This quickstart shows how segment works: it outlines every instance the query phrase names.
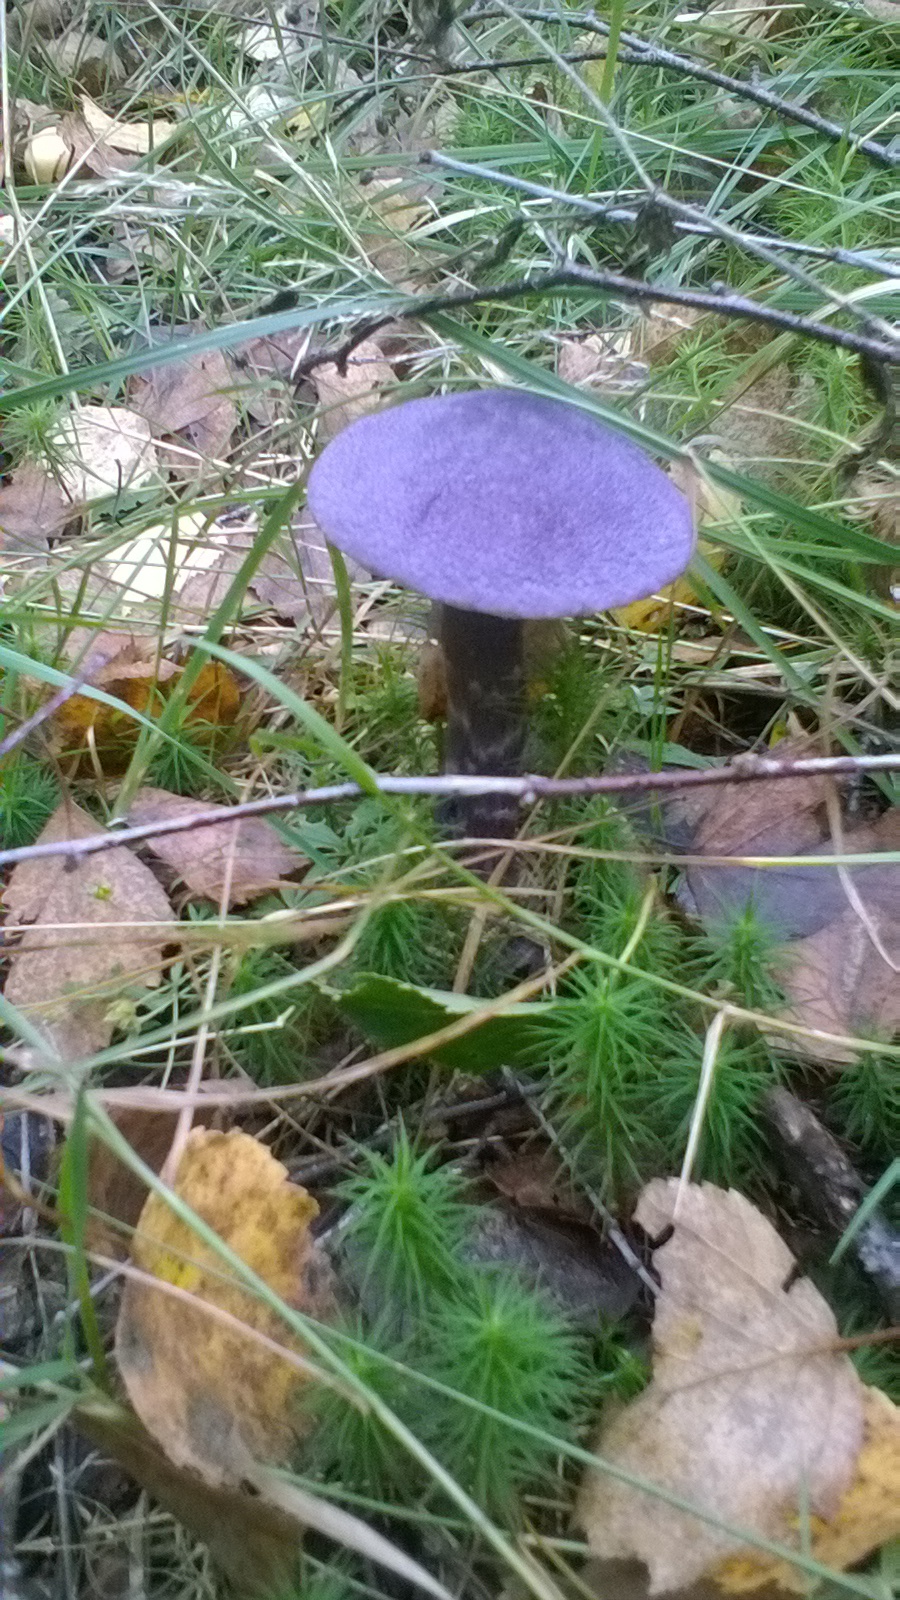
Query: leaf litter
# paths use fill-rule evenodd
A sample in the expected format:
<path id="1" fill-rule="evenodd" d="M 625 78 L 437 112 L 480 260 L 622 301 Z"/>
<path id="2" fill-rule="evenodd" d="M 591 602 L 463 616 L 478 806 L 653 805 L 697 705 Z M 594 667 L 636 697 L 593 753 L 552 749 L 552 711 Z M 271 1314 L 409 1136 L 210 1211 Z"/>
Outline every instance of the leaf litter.
<path id="1" fill-rule="evenodd" d="M 226 906 L 242 905 L 268 892 L 293 886 L 289 880 L 309 864 L 305 856 L 281 839 L 276 829 L 265 818 L 249 817 L 229 826 L 210 825 L 147 839 L 146 849 L 173 870 L 192 895 L 220 904 L 227 890 Z M 129 821 L 135 825 L 196 815 L 197 801 L 147 786 L 138 790 L 129 809 Z M 202 808 L 228 816 L 228 807 L 207 805 Z"/>
<path id="2" fill-rule="evenodd" d="M 771 963 L 786 997 L 785 1016 L 807 1028 L 847 1036 L 891 1037 L 900 1022 L 900 996 L 896 964 L 900 958 L 900 865 L 888 858 L 899 848 L 900 808 L 890 807 L 871 821 L 841 825 L 840 838 L 833 838 L 829 808 L 832 783 L 824 777 L 805 776 L 774 781 L 695 790 L 677 796 L 641 794 L 625 804 L 634 823 L 679 853 L 695 856 L 793 857 L 788 862 L 710 866 L 695 861 L 685 867 L 678 897 L 683 907 L 715 934 L 734 922 L 749 908 L 770 933 L 774 947 Z M 854 1059 L 854 1051 L 824 1040 L 783 1035 L 778 1045 L 827 1064 L 842 1065 Z M 843 869 L 802 863 L 805 856 L 825 856 L 882 854 L 889 859 Z M 810 752 L 806 742 L 784 740 L 775 749 L 785 760 Z"/>
<path id="3" fill-rule="evenodd" d="M 165 893 L 151 871 L 126 848 L 115 848 L 96 856 L 68 859 L 64 856 L 26 860 L 15 866 L 3 894 L 6 913 L 5 941 L 10 965 L 4 991 L 7 1002 L 21 1010 L 46 1038 L 51 1051 L 68 1063 L 85 1059 L 108 1045 L 115 1027 L 134 1006 L 142 991 L 160 985 L 168 949 L 176 942 L 170 926 L 177 922 Z M 41 833 L 38 842 L 85 838 L 101 832 L 93 818 L 72 802 L 62 802 Z M 141 936 L 142 922 L 153 929 Z"/>
<path id="4" fill-rule="evenodd" d="M 768 1220 L 738 1192 L 659 1179 L 645 1187 L 634 1215 L 651 1239 L 672 1235 L 654 1250 L 653 1261 L 662 1281 L 654 1312 L 652 1382 L 641 1395 L 604 1421 L 593 1445 L 599 1457 L 648 1483 L 640 1490 L 599 1470 L 587 1474 L 577 1512 L 593 1552 L 605 1559 L 639 1558 L 649 1570 L 651 1594 L 683 1588 L 708 1575 L 749 1588 L 765 1582 L 774 1564 L 764 1557 L 759 1577 L 757 1553 L 723 1523 L 804 1551 L 807 1528 L 814 1558 L 848 1566 L 900 1530 L 900 1497 L 890 1493 L 898 1481 L 899 1413 L 883 1396 L 866 1389 L 846 1354 L 840 1352 L 834 1312 L 808 1278 L 794 1278 L 795 1260 Z M 652 1495 L 653 1485 L 681 1498 L 705 1514 L 707 1522 Z M 779 1577 L 790 1570 L 779 1560 Z"/>

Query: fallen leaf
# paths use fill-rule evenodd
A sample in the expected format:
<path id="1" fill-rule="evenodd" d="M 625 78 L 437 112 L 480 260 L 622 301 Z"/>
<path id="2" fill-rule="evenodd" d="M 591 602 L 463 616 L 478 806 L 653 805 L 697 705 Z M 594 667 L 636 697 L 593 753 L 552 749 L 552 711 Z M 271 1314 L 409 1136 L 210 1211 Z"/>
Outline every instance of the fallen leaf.
<path id="1" fill-rule="evenodd" d="M 178 595 L 194 575 L 201 575 L 213 567 L 220 557 L 226 536 L 212 531 L 209 516 L 202 512 L 181 514 L 177 509 L 167 524 L 155 524 L 116 549 L 115 560 L 100 564 L 104 573 L 119 590 L 119 609 L 124 612 L 147 601 L 157 602 L 165 597 Z"/>
<path id="2" fill-rule="evenodd" d="M 15 552 L 46 551 L 50 537 L 59 532 L 78 511 L 55 480 L 37 462 L 25 461 L 15 469 L 6 484 L 0 487 L 0 548 Z"/>
<path id="3" fill-rule="evenodd" d="M 247 1460 L 283 1461 L 296 1435 L 300 1420 L 292 1405 L 298 1386 L 309 1379 L 301 1364 L 289 1357 L 303 1352 L 281 1317 L 234 1278 L 218 1254 L 156 1194 L 151 1194 L 142 1211 L 132 1249 L 133 1262 L 145 1273 L 188 1292 L 188 1299 L 132 1278 L 126 1284 L 116 1332 L 116 1356 L 125 1387 L 138 1415 L 177 1466 L 191 1468 L 208 1484 L 239 1486 L 245 1477 Z M 262 1144 L 241 1132 L 192 1131 L 178 1169 L 174 1192 L 282 1299 L 320 1319 L 332 1313 L 329 1269 L 308 1232 L 319 1207 L 305 1190 L 288 1182 L 286 1170 Z M 241 1324 L 225 1323 L 207 1314 L 206 1305 L 220 1308 Z M 276 1354 L 273 1342 L 288 1354 Z"/>
<path id="4" fill-rule="evenodd" d="M 900 806 L 884 812 L 873 822 L 844 828 L 838 841 L 832 839 L 828 811 L 829 779 L 809 775 L 684 791 L 679 795 L 638 791 L 623 801 L 633 823 L 673 850 L 696 856 L 789 857 L 784 864 L 687 865 L 679 898 L 683 906 L 715 934 L 750 908 L 772 937 L 771 971 L 787 997 L 784 1017 L 807 1028 L 836 1034 L 890 1039 L 900 1024 L 900 992 L 895 965 L 900 957 L 900 865 L 890 857 L 900 850 Z M 781 1034 L 772 1026 L 779 1049 L 840 1066 L 855 1058 L 850 1049 L 821 1040 Z M 884 854 L 885 860 L 846 869 L 805 863 L 803 857 L 835 854 L 837 845 L 840 855 Z M 812 753 L 808 741 L 784 739 L 777 746 L 778 755 L 788 761 Z"/>
<path id="5" fill-rule="evenodd" d="M 575 387 L 593 389 L 608 393 L 630 392 L 646 382 L 648 371 L 647 363 L 636 355 L 633 329 L 607 334 L 589 334 L 583 338 L 567 336 L 560 340 L 557 347 L 557 372 L 560 378 Z"/>
<path id="6" fill-rule="evenodd" d="M 156 639 L 115 633 L 99 635 L 72 668 L 84 682 L 111 695 L 145 716 L 161 710 L 166 686 L 180 674 L 177 664 L 158 657 Z M 76 692 L 55 711 L 48 725 L 49 747 L 58 760 L 68 759 L 93 765 L 94 757 L 110 775 L 127 764 L 140 731 L 140 723 L 126 712 L 97 701 L 84 694 Z M 77 638 L 70 641 L 70 650 L 77 651 L 81 641 Z"/>
<path id="7" fill-rule="evenodd" d="M 864 1390 L 864 1439 L 852 1484 L 842 1498 L 835 1515 L 829 1522 L 815 1517 L 811 1523 L 811 1555 L 834 1571 L 845 1571 L 863 1561 L 871 1552 L 900 1536 L 900 1411 L 881 1390 L 869 1387 Z M 721 1589 L 732 1594 L 769 1585 L 808 1594 L 808 1579 L 788 1562 L 769 1557 L 761 1550 L 750 1555 L 732 1558 L 714 1574 Z"/>
<path id="8" fill-rule="evenodd" d="M 848 901 L 836 874 L 830 873 L 835 894 L 844 900 L 836 915 L 815 933 L 784 946 L 779 953 L 777 971 L 787 1001 L 782 1016 L 805 1027 L 836 1034 L 891 1040 L 900 1028 L 900 983 L 898 977 L 900 950 L 900 868 L 895 864 L 852 871 L 851 880 L 865 908 L 866 921 Z M 779 1035 L 776 1027 L 772 1035 L 780 1048 L 813 1060 L 834 1065 L 849 1064 L 857 1058 L 853 1049 L 811 1037 Z M 896 850 L 900 807 L 885 815 L 894 838 L 884 838 L 883 848 Z M 864 848 L 857 833 L 843 841 L 848 849 Z"/>
<path id="9" fill-rule="evenodd" d="M 212 350 L 149 366 L 131 380 L 129 395 L 131 406 L 147 421 L 156 439 L 168 441 L 168 446 L 161 451 L 161 458 L 178 477 L 193 476 L 226 453 L 238 422 L 238 411 L 232 396 L 234 383 L 229 365 L 222 351 Z M 190 326 L 172 330 L 172 337 L 189 337 L 198 331 Z"/>
<path id="10" fill-rule="evenodd" d="M 158 718 L 184 667 L 158 655 L 156 637 L 112 633 L 98 635 L 79 658 L 81 646 L 80 629 L 71 637 L 72 669 L 86 683 L 113 696 L 143 716 Z M 76 775 L 84 767 L 93 770 L 98 763 L 108 776 L 125 769 L 142 725 L 125 710 L 107 705 L 81 693 L 75 693 L 56 710 L 48 723 L 49 747 L 58 759 L 65 760 Z M 197 745 L 210 746 L 237 721 L 241 706 L 241 691 L 229 667 L 217 662 L 205 662 L 187 694 L 184 721 Z"/>
<path id="11" fill-rule="evenodd" d="M 145 487 L 157 480 L 157 458 L 148 423 L 134 411 L 124 408 L 94 405 L 82 407 L 62 418 L 57 426 L 52 443 L 54 470 L 63 489 L 73 501 L 84 502 Z"/>
<path id="12" fill-rule="evenodd" d="M 145 848 L 174 870 L 193 895 L 219 903 L 227 883 L 228 887 L 228 907 L 243 904 L 267 892 L 290 886 L 287 880 L 309 864 L 307 859 L 282 840 L 271 824 L 261 817 L 246 817 L 231 826 L 212 825 L 148 839 Z M 199 802 L 147 786 L 138 791 L 128 813 L 133 825 L 196 815 Z M 229 807 L 204 804 L 202 808 L 227 815 Z"/>
<path id="13" fill-rule="evenodd" d="M 298 1559 L 303 1534 L 308 1528 L 400 1576 L 406 1586 L 432 1595 L 435 1600 L 452 1600 L 449 1591 L 412 1557 L 358 1517 L 271 1470 L 248 1463 L 246 1483 L 240 1487 L 205 1482 L 196 1473 L 172 1463 L 133 1412 L 98 1393 L 79 1403 L 73 1420 L 84 1433 L 123 1466 L 156 1500 L 208 1545 L 213 1559 L 226 1575 L 235 1594 L 271 1599 L 275 1593 L 299 1592 Z"/>
<path id="14" fill-rule="evenodd" d="M 430 215 L 429 206 L 423 201 L 429 186 L 425 183 L 410 184 L 408 173 L 393 176 L 372 177 L 359 190 L 363 211 L 360 235 L 360 246 L 379 273 L 398 288 L 411 288 L 410 273 L 415 265 L 421 270 L 421 260 L 408 238 Z"/>
<path id="15" fill-rule="evenodd" d="M 123 80 L 127 70 L 123 59 L 110 38 L 80 26 L 70 26 L 59 36 L 46 39 L 42 48 L 59 78 L 92 94 L 102 94 Z"/>
<path id="16" fill-rule="evenodd" d="M 643 1190 L 635 1218 L 653 1239 L 673 1225 L 672 1237 L 653 1252 L 662 1285 L 655 1308 L 653 1377 L 649 1388 L 602 1426 L 593 1448 L 607 1461 L 689 1502 L 708 1517 L 803 1550 L 803 1512 L 831 1522 L 854 1481 L 864 1440 L 865 1389 L 848 1358 L 830 1348 L 838 1338 L 834 1314 L 809 1279 L 791 1280 L 795 1259 L 769 1222 L 742 1195 L 707 1184 L 680 1186 L 677 1180 L 654 1180 Z M 582 1487 L 578 1514 L 593 1552 L 604 1558 L 641 1560 L 649 1569 L 651 1594 L 687 1586 L 748 1548 L 738 1532 L 731 1533 L 599 1471 L 590 1471 Z"/>
<path id="17" fill-rule="evenodd" d="M 136 1227 L 148 1195 L 148 1184 L 98 1137 L 91 1137 L 88 1154 L 86 1243 L 92 1250 L 119 1259 L 126 1259 L 130 1250 L 130 1234 Z M 158 1174 L 170 1150 L 178 1121 L 178 1112 L 126 1108 L 112 1111 L 111 1116 L 119 1132 L 144 1164 Z M 193 1114 L 194 1126 L 208 1126 L 215 1116 L 214 1111 L 197 1106 Z"/>
<path id="18" fill-rule="evenodd" d="M 333 363 L 326 363 L 314 369 L 310 377 L 319 401 L 319 441 L 324 445 L 350 423 L 378 408 L 382 402 L 383 392 L 397 386 L 398 380 L 375 339 L 366 339 L 358 345 L 348 359 L 344 373 Z"/>
<path id="19" fill-rule="evenodd" d="M 249 580 L 244 609 L 258 609 L 259 605 L 268 606 L 277 617 L 292 621 L 299 631 L 319 632 L 337 608 L 333 566 L 324 535 L 305 509 L 292 519 L 290 528 L 282 532 L 277 543 L 267 552 Z M 230 530 L 214 564 L 204 572 L 194 572 L 183 587 L 173 611 L 182 623 L 204 621 L 225 595 L 255 537 L 255 530 Z M 347 559 L 346 564 L 351 583 L 367 579 L 368 575 L 359 564 Z"/>
<path id="20" fill-rule="evenodd" d="M 86 125 L 93 138 L 122 153 L 142 155 L 159 148 L 174 131 L 176 124 L 165 119 L 157 119 L 152 121 L 126 122 L 109 115 L 86 94 L 81 101 L 81 110 Z"/>
<path id="21" fill-rule="evenodd" d="M 309 344 L 309 329 L 300 329 L 256 338 L 236 347 L 230 354 L 235 377 L 233 383 L 248 414 L 264 428 L 287 419 L 293 407 L 293 382 L 297 366 L 307 351 Z"/>
<path id="22" fill-rule="evenodd" d="M 87 1058 L 107 1044 L 121 1015 L 121 1002 L 130 1008 L 134 992 L 159 985 L 166 946 L 173 942 L 166 926 L 176 921 L 167 898 L 152 872 L 124 847 L 70 861 L 63 857 L 28 859 L 15 866 L 3 895 L 7 912 L 6 934 L 21 930 L 19 940 L 10 946 L 5 998 L 35 1023 L 65 1062 Z M 92 818 L 73 803 L 59 805 L 36 842 L 86 838 L 102 832 Z M 141 936 L 140 923 L 167 925 Z"/>

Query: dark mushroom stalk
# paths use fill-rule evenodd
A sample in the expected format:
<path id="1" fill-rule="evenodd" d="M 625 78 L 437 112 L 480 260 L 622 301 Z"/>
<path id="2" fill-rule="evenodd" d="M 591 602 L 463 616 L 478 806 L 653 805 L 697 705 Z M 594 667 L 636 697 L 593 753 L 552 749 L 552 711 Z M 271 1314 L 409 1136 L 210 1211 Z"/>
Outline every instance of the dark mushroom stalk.
<path id="1" fill-rule="evenodd" d="M 448 718 L 444 767 L 449 774 L 504 776 L 520 773 L 526 732 L 523 627 L 525 620 L 556 619 L 604 610 L 653 594 L 681 574 L 693 550 L 692 518 L 687 502 L 665 474 L 637 447 L 578 408 L 517 390 L 499 388 L 410 401 L 358 420 L 332 440 L 311 470 L 309 507 L 328 539 L 364 565 L 424 593 L 439 604 L 440 634 L 448 681 Z M 452 809 L 453 818 L 474 836 L 509 837 L 514 831 L 519 806 L 506 795 L 461 798 Z"/>
<path id="2" fill-rule="evenodd" d="M 447 688 L 447 713 L 443 763 L 447 772 L 465 775 L 516 776 L 522 772 L 527 726 L 526 720 L 523 621 L 443 604 L 439 614 L 439 640 L 444 654 Z M 441 808 L 446 823 L 474 836 L 509 837 L 514 833 L 519 810 L 517 798 L 496 793 L 453 801 Z"/>

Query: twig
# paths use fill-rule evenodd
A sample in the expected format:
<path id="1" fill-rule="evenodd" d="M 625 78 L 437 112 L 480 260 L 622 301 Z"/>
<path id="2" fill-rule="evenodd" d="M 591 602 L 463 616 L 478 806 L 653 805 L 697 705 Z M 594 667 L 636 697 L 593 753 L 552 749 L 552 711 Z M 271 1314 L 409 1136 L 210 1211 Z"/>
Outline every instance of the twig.
<path id="1" fill-rule="evenodd" d="M 611 223 L 636 224 L 643 216 L 643 206 L 630 207 L 615 203 L 604 203 L 541 184 L 479 164 L 463 161 L 432 149 L 420 157 L 423 163 L 500 185 L 535 198 L 551 201 Z M 846 265 L 900 280 L 900 263 L 870 253 L 837 247 L 829 248 L 786 239 L 777 235 L 761 236 L 735 230 L 732 237 L 750 248 L 762 247 L 806 255 L 835 264 Z M 711 226 L 678 218 L 672 225 L 676 232 L 702 237 L 719 238 L 717 230 Z"/>
<path id="2" fill-rule="evenodd" d="M 652 43 L 629 31 L 622 31 L 619 59 L 627 60 L 622 47 L 633 53 L 636 64 L 650 65 L 695 78 L 755 103 L 786 119 L 811 128 L 833 142 L 846 142 L 881 165 L 893 169 L 900 165 L 900 153 L 864 136 L 856 137 L 843 125 L 809 110 L 795 101 L 787 100 L 758 84 L 739 79 Z M 537 8 L 515 7 L 516 16 L 533 21 L 567 25 L 576 29 L 609 37 L 610 26 L 592 12 L 579 13 L 551 11 Z M 463 21 L 485 20 L 509 15 L 505 10 L 487 10 L 469 14 Z"/>
<path id="3" fill-rule="evenodd" d="M 430 316 L 468 306 L 554 292 L 561 288 L 589 291 L 640 302 L 684 305 L 729 318 L 747 320 L 844 348 L 878 363 L 900 364 L 900 342 L 832 327 L 816 319 L 770 307 L 726 289 L 696 290 L 653 284 L 616 273 L 585 268 L 574 262 L 494 286 L 481 285 L 429 297 L 414 298 L 382 315 L 366 318 L 349 338 L 335 350 L 324 350 L 307 356 L 294 370 L 297 382 L 321 365 L 335 364 L 342 372 L 350 355 L 365 340 L 392 323 L 411 318 L 426 320 Z"/>
<path id="4" fill-rule="evenodd" d="M 0 758 L 4 757 L 25 740 L 30 734 L 47 721 L 84 686 L 87 678 L 83 675 L 75 676 L 45 702 L 29 717 L 0 742 Z"/>
<path id="5" fill-rule="evenodd" d="M 280 813 L 363 798 L 369 794 L 465 798 L 495 793 L 516 797 L 527 807 L 539 801 L 648 790 L 674 790 L 804 776 L 851 777 L 863 772 L 900 771 L 900 751 L 871 755 L 797 758 L 791 761 L 747 754 L 722 767 L 683 771 L 676 769 L 653 772 L 556 779 L 533 774 L 516 777 L 486 777 L 455 775 L 413 777 L 372 774 L 372 787 L 365 790 L 354 782 L 345 782 L 247 801 L 228 807 L 200 808 L 191 815 L 172 817 L 72 840 L 56 840 L 0 851 L 0 865 L 61 855 L 72 860 L 165 835 L 230 824 L 239 818 Z"/>
<path id="6" fill-rule="evenodd" d="M 776 1087 L 762 1099 L 763 1114 L 779 1140 L 789 1179 L 798 1186 L 806 1201 L 834 1238 L 843 1235 L 866 1196 L 866 1186 L 836 1139 L 805 1104 L 783 1087 Z M 892 1318 L 900 1315 L 900 1237 L 881 1212 L 873 1212 L 856 1234 L 852 1245 L 860 1264 L 877 1285 Z"/>

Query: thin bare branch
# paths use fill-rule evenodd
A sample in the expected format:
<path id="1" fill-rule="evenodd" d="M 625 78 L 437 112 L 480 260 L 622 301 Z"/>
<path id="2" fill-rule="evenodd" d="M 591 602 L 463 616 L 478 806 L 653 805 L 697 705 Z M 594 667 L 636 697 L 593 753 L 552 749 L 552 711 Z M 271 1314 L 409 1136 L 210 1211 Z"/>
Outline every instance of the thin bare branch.
<path id="1" fill-rule="evenodd" d="M 373 774 L 371 790 L 349 782 L 271 796 L 226 807 L 198 808 L 197 812 L 130 827 L 120 827 L 81 839 L 52 841 L 0 851 L 0 867 L 22 861 L 62 855 L 72 860 L 168 834 L 189 832 L 201 827 L 225 825 L 244 817 L 267 815 L 356 800 L 374 792 L 389 796 L 471 797 L 488 794 L 503 794 L 517 797 L 525 807 L 543 800 L 735 784 L 804 776 L 850 777 L 863 773 L 900 771 L 900 752 L 872 755 L 798 758 L 790 761 L 748 754 L 723 767 L 641 773 L 621 773 L 561 780 L 532 774 L 519 777 L 478 777 L 458 775 L 411 777 Z"/>

